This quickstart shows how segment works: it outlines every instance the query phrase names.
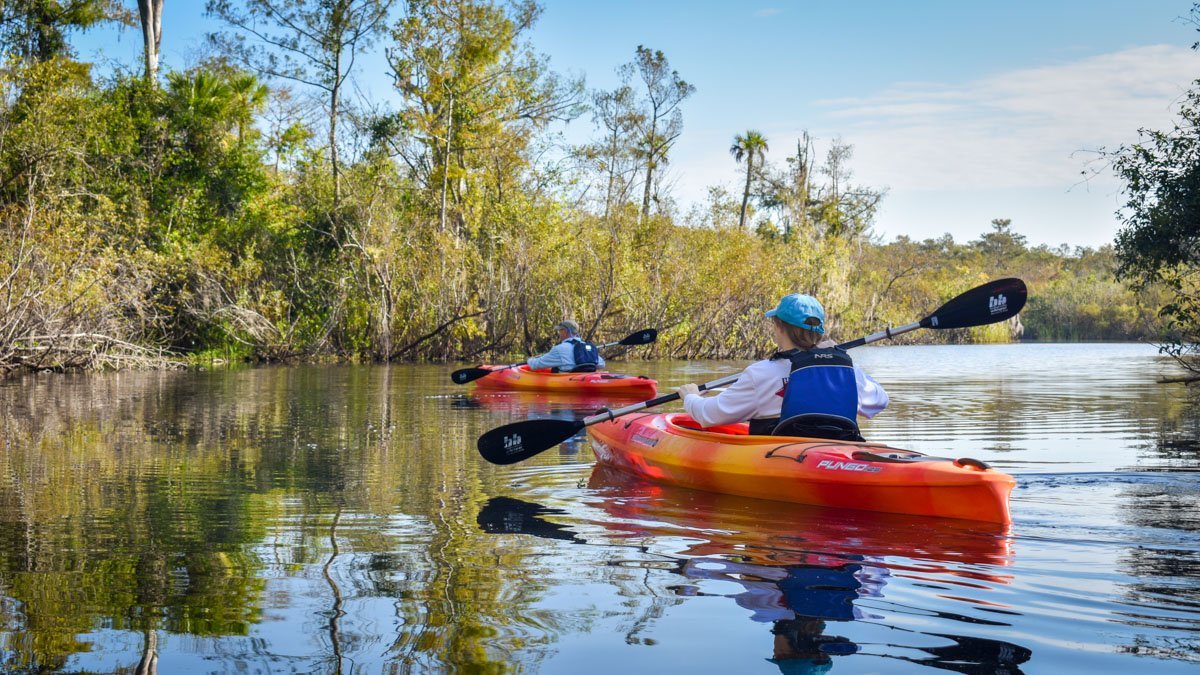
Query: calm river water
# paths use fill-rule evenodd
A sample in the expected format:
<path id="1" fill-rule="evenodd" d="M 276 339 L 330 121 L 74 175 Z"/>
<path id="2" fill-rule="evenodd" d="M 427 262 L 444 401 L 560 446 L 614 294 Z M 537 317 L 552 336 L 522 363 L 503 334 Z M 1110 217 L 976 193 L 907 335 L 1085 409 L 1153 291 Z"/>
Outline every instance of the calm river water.
<path id="1" fill-rule="evenodd" d="M 868 438 L 933 454 L 977 457 L 1017 476 L 1011 527 L 802 507 L 673 489 L 594 469 L 587 440 L 576 439 L 520 465 L 495 468 L 477 457 L 474 439 L 491 427 L 532 416 L 574 417 L 595 408 L 595 401 L 477 393 L 449 382 L 451 366 L 303 367 L 231 371 L 32 376 L 0 384 L 0 668 L 6 671 L 187 672 L 896 673 L 948 670 L 965 673 L 1198 672 L 1200 660 L 1200 414 L 1179 385 L 1154 384 L 1170 366 L 1145 345 L 1031 345 L 862 348 L 854 355 L 890 392 L 893 405 L 863 428 Z M 664 385 L 716 379 L 744 365 L 731 362 L 613 363 L 614 370 L 654 376 Z"/>

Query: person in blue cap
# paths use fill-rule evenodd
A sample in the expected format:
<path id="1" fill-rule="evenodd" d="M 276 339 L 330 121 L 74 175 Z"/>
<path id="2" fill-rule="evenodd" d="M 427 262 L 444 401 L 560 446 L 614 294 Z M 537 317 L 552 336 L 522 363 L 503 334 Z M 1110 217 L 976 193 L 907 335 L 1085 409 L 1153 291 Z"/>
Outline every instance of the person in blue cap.
<path id="1" fill-rule="evenodd" d="M 578 324 L 572 320 L 564 320 L 555 325 L 554 329 L 560 342 L 544 354 L 528 358 L 527 364 L 530 370 L 551 370 L 555 372 L 592 372 L 604 367 L 605 363 L 594 344 L 583 340 L 579 337 L 580 331 Z"/>
<path id="2" fill-rule="evenodd" d="M 884 388 L 854 364 L 846 351 L 836 348 L 835 343 L 826 336 L 824 308 L 813 296 L 802 294 L 792 294 L 781 298 L 777 307 L 765 313 L 772 338 L 779 350 L 769 358 L 750 364 L 732 385 L 715 397 L 702 397 L 696 384 L 684 384 L 677 389 L 687 414 L 705 427 L 748 421 L 751 434 L 772 434 L 781 420 L 817 414 L 830 418 L 841 418 L 854 433 L 844 440 L 858 440 L 856 416 L 873 417 L 887 407 L 889 399 Z"/>

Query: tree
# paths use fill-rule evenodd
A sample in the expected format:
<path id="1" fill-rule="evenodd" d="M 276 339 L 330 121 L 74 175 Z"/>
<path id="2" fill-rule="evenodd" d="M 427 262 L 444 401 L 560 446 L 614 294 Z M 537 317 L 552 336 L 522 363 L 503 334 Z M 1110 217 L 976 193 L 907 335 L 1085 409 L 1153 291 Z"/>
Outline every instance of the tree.
<path id="1" fill-rule="evenodd" d="M 645 170 L 641 214 L 644 219 L 648 214 L 656 171 L 666 163 L 669 150 L 682 132 L 682 112 L 679 104 L 695 92 L 695 87 L 682 79 L 677 72 L 671 69 L 663 52 L 638 45 L 633 63 L 621 67 L 622 78 L 627 83 L 635 73 L 644 87 L 644 102 L 645 110 L 636 148 Z"/>
<path id="2" fill-rule="evenodd" d="M 849 162 L 854 148 L 838 139 L 833 140 L 822 165 L 814 166 L 815 152 L 811 137 L 804 131 L 794 156 L 786 158 L 787 167 L 781 171 L 774 171 L 764 161 L 759 172 L 763 182 L 762 201 L 765 208 L 780 210 L 786 240 L 791 239 L 798 233 L 814 243 L 821 239 L 857 240 L 868 231 L 884 194 L 883 190 L 853 185 Z M 814 175 L 826 177 L 825 183 L 813 180 Z"/>
<path id="3" fill-rule="evenodd" d="M 811 192 L 811 176 L 813 164 L 815 160 L 813 142 L 808 130 L 804 130 L 797 142 L 795 155 L 786 158 L 786 167 L 778 172 L 772 171 L 769 165 L 764 162 L 759 173 L 764 184 L 760 202 L 766 209 L 776 209 L 780 215 L 780 220 L 784 228 L 784 239 L 790 241 L 796 229 L 806 230 L 811 221 L 809 210 L 812 205 Z"/>
<path id="4" fill-rule="evenodd" d="M 512 191 L 528 163 L 526 152 L 533 134 L 554 120 L 570 120 L 581 112 L 582 82 L 563 81 L 548 70 L 546 60 L 520 41 L 521 35 L 532 27 L 541 11 L 534 2 L 520 2 L 504 8 L 486 0 L 410 0 L 408 13 L 393 29 L 394 45 L 388 50 L 388 60 L 403 102 L 400 110 L 375 122 L 376 135 L 407 164 L 415 178 L 438 197 L 440 229 L 447 230 L 450 206 L 458 207 L 458 234 L 463 234 L 464 192 L 491 193 L 496 200 Z"/>
<path id="5" fill-rule="evenodd" d="M 1011 219 L 1003 218 L 998 218 L 991 221 L 993 231 L 984 234 L 977 240 L 969 243 L 974 246 L 983 254 L 994 270 L 1002 270 L 1006 266 L 1011 266 L 1015 259 L 1027 251 L 1027 238 L 1011 229 Z"/>
<path id="6" fill-rule="evenodd" d="M 852 174 L 847 165 L 853 153 L 853 146 L 836 137 L 828 150 L 825 164 L 819 170 L 829 178 L 821 193 L 818 216 L 816 224 L 826 237 L 855 239 L 868 231 L 885 191 L 851 185 Z"/>
<path id="7" fill-rule="evenodd" d="M 336 239 L 342 240 L 339 213 L 341 173 L 338 145 L 338 124 L 342 111 L 342 93 L 357 56 L 372 40 L 388 15 L 393 0 L 245 0 L 244 7 L 235 6 L 233 0 L 208 0 L 207 10 L 240 31 L 237 35 L 210 34 L 209 38 L 217 46 L 249 67 L 267 75 L 303 83 L 324 93 L 327 101 L 327 126 L 333 197 L 334 230 Z"/>
<path id="8" fill-rule="evenodd" d="M 755 157 L 762 159 L 765 153 L 769 150 L 767 140 L 759 131 L 749 130 L 744 134 L 736 135 L 733 144 L 729 149 L 738 164 L 745 158 L 746 162 L 746 179 L 742 198 L 739 222 L 739 227 L 745 229 L 746 212 L 754 170 L 754 161 Z"/>
<path id="9" fill-rule="evenodd" d="M 122 8 L 118 0 L 4 0 L 0 5 L 0 46 L 6 52 L 11 50 L 24 60 L 45 61 L 55 57 L 71 54 L 66 37 L 70 32 L 87 29 L 103 23 L 115 21 L 128 23 L 130 19 L 127 11 Z"/>
<path id="10" fill-rule="evenodd" d="M 163 0 L 138 0 L 139 16 L 143 34 L 145 70 L 146 77 L 153 87 L 156 83 L 162 34 L 161 24 Z"/>
<path id="11" fill-rule="evenodd" d="M 1152 284 L 1164 284 L 1172 296 L 1160 310 L 1161 315 L 1169 319 L 1179 332 L 1176 340 L 1166 346 L 1167 351 L 1178 358 L 1184 366 L 1200 374 L 1200 265 L 1200 79 L 1180 104 L 1179 119 L 1170 131 L 1139 130 L 1140 142 L 1119 148 L 1111 154 L 1113 170 L 1125 183 L 1126 202 L 1120 213 L 1124 226 L 1116 236 L 1117 276 L 1142 288 Z"/>
<path id="12" fill-rule="evenodd" d="M 626 200 L 631 181 L 630 176 L 636 169 L 632 152 L 633 136 L 644 120 L 644 116 L 637 110 L 635 93 L 627 83 L 612 91 L 599 91 L 594 93 L 592 98 L 593 120 L 604 129 L 604 139 L 584 151 L 595 158 L 606 181 L 603 217 L 607 219 L 614 203 Z"/>
<path id="13" fill-rule="evenodd" d="M 1113 167 L 1117 175 L 1125 181 L 1126 201 L 1121 215 L 1125 226 L 1117 235 L 1118 273 L 1121 277 L 1161 281 L 1200 264 L 1200 90 L 1194 89 L 1185 96 L 1179 113 L 1180 119 L 1171 131 L 1139 130 L 1142 142 L 1119 148 L 1114 157 Z"/>
<path id="14" fill-rule="evenodd" d="M 1170 131 L 1139 129 L 1140 142 L 1101 154 L 1111 160 L 1114 172 L 1125 184 L 1126 203 L 1118 213 L 1125 225 L 1117 234 L 1115 244 L 1118 266 L 1115 275 L 1143 291 L 1156 284 L 1166 288 L 1170 297 L 1158 311 L 1177 331 L 1175 339 L 1162 348 L 1193 373 L 1189 381 L 1200 381 L 1200 82 L 1199 78 L 1181 100 L 1177 120 Z M 1200 3 L 1195 3 L 1190 11 L 1190 23 L 1200 27 Z M 1200 50 L 1198 41 L 1192 45 L 1193 50 Z"/>

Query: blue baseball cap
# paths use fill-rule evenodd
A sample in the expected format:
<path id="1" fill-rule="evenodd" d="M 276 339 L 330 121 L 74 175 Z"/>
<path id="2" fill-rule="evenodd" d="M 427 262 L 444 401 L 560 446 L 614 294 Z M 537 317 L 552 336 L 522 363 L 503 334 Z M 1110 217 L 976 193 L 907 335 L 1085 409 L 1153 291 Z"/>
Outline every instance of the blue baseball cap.
<path id="1" fill-rule="evenodd" d="M 776 317 L 791 325 L 813 331 L 819 334 L 824 334 L 825 312 L 822 305 L 814 297 L 804 294 L 792 294 L 781 298 L 777 307 L 764 313 L 768 317 Z M 816 319 L 815 325 L 810 319 Z"/>

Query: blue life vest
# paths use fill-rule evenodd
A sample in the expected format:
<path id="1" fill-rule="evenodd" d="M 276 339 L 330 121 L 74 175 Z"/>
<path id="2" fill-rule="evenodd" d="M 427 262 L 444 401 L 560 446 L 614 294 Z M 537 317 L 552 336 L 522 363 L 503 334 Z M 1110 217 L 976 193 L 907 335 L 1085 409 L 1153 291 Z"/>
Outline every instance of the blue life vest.
<path id="1" fill-rule="evenodd" d="M 780 420 L 785 420 L 796 415 L 816 413 L 840 416 L 853 422 L 857 418 L 858 402 L 858 389 L 852 360 L 845 350 L 836 348 L 808 349 L 776 353 L 772 358 L 788 358 L 791 362 L 791 372 L 785 386 Z"/>
<path id="2" fill-rule="evenodd" d="M 599 363 L 599 355 L 596 346 L 592 343 L 584 341 L 576 336 L 567 340 L 573 345 L 573 357 L 576 369 L 582 366 L 597 366 Z"/>

